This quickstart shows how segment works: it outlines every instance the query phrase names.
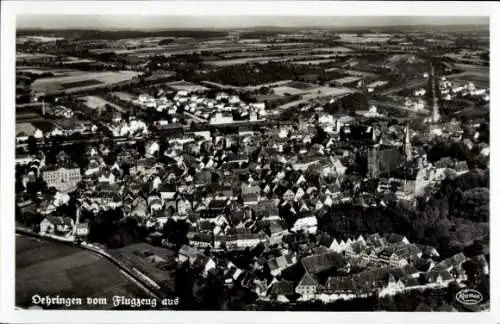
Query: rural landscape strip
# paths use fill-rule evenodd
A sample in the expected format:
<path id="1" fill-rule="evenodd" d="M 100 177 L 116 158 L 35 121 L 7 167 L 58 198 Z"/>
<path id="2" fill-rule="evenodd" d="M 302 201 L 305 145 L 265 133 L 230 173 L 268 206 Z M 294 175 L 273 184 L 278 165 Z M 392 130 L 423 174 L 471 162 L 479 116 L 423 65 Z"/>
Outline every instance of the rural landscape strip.
<path id="1" fill-rule="evenodd" d="M 80 244 L 76 245 L 75 242 L 66 240 L 52 236 L 42 235 L 21 227 L 16 227 L 16 234 L 24 235 L 41 239 L 78 247 L 78 248 L 86 250 L 103 257 L 119 268 L 126 277 L 137 285 L 142 290 L 150 296 L 159 300 L 169 297 L 162 294 L 158 289 L 150 288 L 153 283 L 159 287 L 153 280 L 138 270 L 134 271 L 126 266 L 103 250 L 95 247 Z"/>

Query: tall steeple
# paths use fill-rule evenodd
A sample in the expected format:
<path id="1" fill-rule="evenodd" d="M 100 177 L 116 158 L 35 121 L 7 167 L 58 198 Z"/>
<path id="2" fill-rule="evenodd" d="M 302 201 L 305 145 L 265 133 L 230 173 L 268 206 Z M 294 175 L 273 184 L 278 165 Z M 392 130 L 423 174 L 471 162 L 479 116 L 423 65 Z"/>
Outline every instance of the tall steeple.
<path id="1" fill-rule="evenodd" d="M 404 147 L 404 151 L 406 159 L 406 161 L 408 161 L 412 160 L 412 148 L 410 138 L 410 129 L 409 124 L 408 122 L 405 128 L 405 134 Z"/>
<path id="2" fill-rule="evenodd" d="M 378 178 L 380 173 L 379 166 L 379 151 L 380 141 L 379 134 L 380 136 L 380 131 L 375 125 L 372 129 L 372 141 L 371 146 L 368 150 L 367 155 L 368 169 L 368 173 L 369 177 L 374 178 Z"/>
<path id="3" fill-rule="evenodd" d="M 440 119 L 438 100 L 436 93 L 436 88 L 434 68 L 431 62 L 430 80 L 431 82 L 432 106 L 432 111 L 431 122 L 433 123 L 437 123 Z"/>

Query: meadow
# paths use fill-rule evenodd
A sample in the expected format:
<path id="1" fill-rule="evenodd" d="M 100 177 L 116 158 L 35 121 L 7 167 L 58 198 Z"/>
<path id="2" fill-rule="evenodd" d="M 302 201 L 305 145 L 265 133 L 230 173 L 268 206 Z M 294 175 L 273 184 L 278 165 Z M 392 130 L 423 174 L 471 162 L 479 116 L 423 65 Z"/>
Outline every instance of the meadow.
<path id="1" fill-rule="evenodd" d="M 127 295 L 138 296 L 144 295 L 121 271 L 110 262 L 98 255 L 76 247 L 25 236 L 16 235 L 16 280 L 15 284 L 16 292 L 16 306 L 25 307 L 31 306 L 32 295 L 48 296 L 77 297 L 85 298 L 90 297 L 111 297 L 116 293 Z M 71 307 L 70 309 L 111 309 L 113 305 L 88 306 L 84 305 Z M 60 306 L 59 308 L 67 308 Z"/>

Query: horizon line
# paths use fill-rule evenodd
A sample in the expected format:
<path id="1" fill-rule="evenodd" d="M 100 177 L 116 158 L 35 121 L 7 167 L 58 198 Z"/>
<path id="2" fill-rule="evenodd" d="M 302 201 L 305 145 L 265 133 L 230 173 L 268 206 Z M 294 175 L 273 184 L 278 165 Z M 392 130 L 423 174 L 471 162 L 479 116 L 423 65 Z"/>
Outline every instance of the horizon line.
<path id="1" fill-rule="evenodd" d="M 284 16 L 276 15 L 272 16 L 262 15 L 215 15 L 211 16 L 189 15 L 152 15 L 148 16 L 140 15 L 98 15 L 94 16 L 73 14 L 67 15 L 59 15 L 19 15 L 16 24 L 16 29 L 76 30 L 149 30 L 196 29 L 234 29 L 257 28 L 376 28 L 430 26 L 440 27 L 453 26 L 489 26 L 491 20 L 486 16 L 408 16 L 404 15 L 398 16 L 316 16 L 304 15 Z"/>

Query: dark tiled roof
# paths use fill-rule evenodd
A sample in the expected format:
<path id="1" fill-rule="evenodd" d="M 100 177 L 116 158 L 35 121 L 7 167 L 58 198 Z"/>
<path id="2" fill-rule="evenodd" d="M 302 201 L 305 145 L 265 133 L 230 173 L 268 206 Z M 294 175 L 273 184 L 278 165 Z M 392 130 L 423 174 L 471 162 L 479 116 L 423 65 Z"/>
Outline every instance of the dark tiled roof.
<path id="1" fill-rule="evenodd" d="M 329 277 L 325 285 L 327 290 L 332 293 L 354 293 L 359 290 L 355 282 L 352 278 L 348 277 Z"/>
<path id="2" fill-rule="evenodd" d="M 294 287 L 294 282 L 292 281 L 280 281 L 273 284 L 272 284 L 270 288 L 269 287 L 268 295 L 293 295 L 295 294 Z"/>
<path id="3" fill-rule="evenodd" d="M 306 271 L 313 274 L 321 272 L 330 269 L 335 268 L 339 268 L 345 265 L 346 261 L 342 255 L 338 253 L 334 252 L 325 253 L 314 255 L 304 258 L 301 261 L 303 266 Z"/>
<path id="4" fill-rule="evenodd" d="M 227 205 L 227 201 L 225 200 L 221 200 L 213 199 L 215 200 L 211 200 L 208 207 L 211 208 L 223 208 Z"/>
<path id="5" fill-rule="evenodd" d="M 187 245 L 183 245 L 179 251 L 178 253 L 181 255 L 189 256 L 190 257 L 194 257 L 198 255 L 199 253 L 199 251 L 198 250 Z"/>
<path id="6" fill-rule="evenodd" d="M 299 283 L 298 286 L 317 286 L 318 284 L 317 280 L 308 272 L 306 271 Z"/>
<path id="7" fill-rule="evenodd" d="M 192 241 L 207 242 L 211 242 L 212 240 L 212 238 L 210 234 L 206 233 L 195 233 L 192 239 Z"/>
<path id="8" fill-rule="evenodd" d="M 46 216 L 47 220 L 56 225 L 71 225 L 72 223 L 72 219 L 68 217 Z"/>
<path id="9" fill-rule="evenodd" d="M 386 235 L 386 238 L 388 242 L 393 244 L 396 243 L 400 243 L 405 237 L 403 235 L 392 233 Z"/>
<path id="10" fill-rule="evenodd" d="M 407 277 L 406 278 L 402 278 L 401 280 L 405 286 L 406 287 L 412 287 L 419 286 L 420 284 L 417 278 Z"/>

